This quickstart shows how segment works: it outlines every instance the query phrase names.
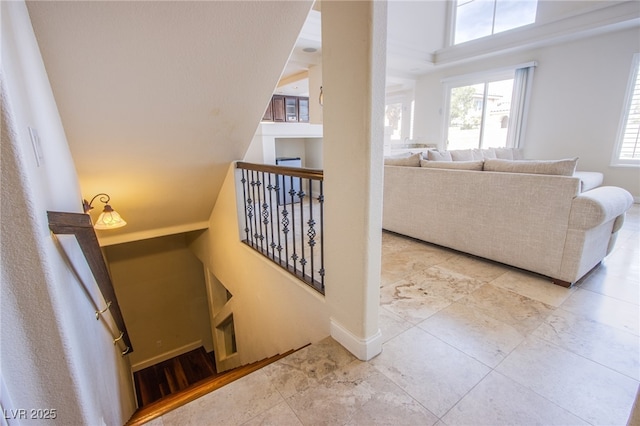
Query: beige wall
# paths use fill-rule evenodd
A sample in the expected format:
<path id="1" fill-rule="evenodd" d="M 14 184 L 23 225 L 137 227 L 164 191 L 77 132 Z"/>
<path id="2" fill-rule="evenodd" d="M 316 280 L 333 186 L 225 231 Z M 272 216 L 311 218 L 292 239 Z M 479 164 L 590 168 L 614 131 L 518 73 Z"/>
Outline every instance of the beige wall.
<path id="1" fill-rule="evenodd" d="M 204 346 L 208 353 L 213 348 L 203 265 L 188 247 L 185 233 L 105 247 L 115 289 L 135 351 L 130 357 L 134 371 L 147 367 L 200 346 Z"/>

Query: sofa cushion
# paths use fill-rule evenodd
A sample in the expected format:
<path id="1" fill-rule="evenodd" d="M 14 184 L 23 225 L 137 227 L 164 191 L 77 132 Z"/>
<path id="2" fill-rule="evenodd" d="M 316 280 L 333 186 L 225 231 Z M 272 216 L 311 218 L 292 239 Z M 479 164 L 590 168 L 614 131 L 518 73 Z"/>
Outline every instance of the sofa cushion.
<path id="1" fill-rule="evenodd" d="M 420 152 L 415 154 L 411 154 L 408 156 L 404 156 L 384 157 L 384 165 L 402 166 L 419 167 L 420 165 L 421 156 Z"/>
<path id="2" fill-rule="evenodd" d="M 474 149 L 467 149 L 465 150 L 453 150 L 449 151 L 451 155 L 453 161 L 474 161 L 483 160 L 486 158 L 496 158 L 494 150 Z M 485 158 L 485 154 L 487 155 Z"/>
<path id="3" fill-rule="evenodd" d="M 453 161 L 472 161 L 475 159 L 473 153 L 474 152 L 470 149 L 465 149 L 467 150 L 454 150 L 448 151 L 452 154 L 451 155 Z"/>
<path id="4" fill-rule="evenodd" d="M 483 170 L 483 161 L 438 161 L 420 160 L 421 167 L 431 168 L 450 169 L 466 170 L 481 171 Z"/>
<path id="5" fill-rule="evenodd" d="M 520 149 L 514 148 L 493 148 L 494 150 L 495 158 L 499 159 L 518 160 L 523 159 L 522 153 Z"/>
<path id="6" fill-rule="evenodd" d="M 450 152 L 448 151 L 432 150 L 428 150 L 427 153 L 427 160 L 434 161 L 452 161 L 452 157 Z"/>
<path id="7" fill-rule="evenodd" d="M 578 158 L 576 157 L 571 159 L 555 160 L 520 160 L 488 159 L 484 161 L 484 170 L 498 172 L 523 173 L 570 176 L 573 176 L 577 164 Z"/>
<path id="8" fill-rule="evenodd" d="M 481 154 L 483 159 L 493 158 L 493 159 L 497 158 L 496 155 L 495 149 L 493 148 L 490 148 L 486 149 L 474 150 L 474 154 L 476 150 L 477 151 L 480 151 Z"/>

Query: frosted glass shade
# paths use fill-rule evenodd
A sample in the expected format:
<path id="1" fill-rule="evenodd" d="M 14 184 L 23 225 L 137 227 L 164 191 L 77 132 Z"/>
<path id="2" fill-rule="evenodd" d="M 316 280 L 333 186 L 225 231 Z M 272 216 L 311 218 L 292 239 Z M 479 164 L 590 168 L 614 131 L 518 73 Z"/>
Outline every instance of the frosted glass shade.
<path id="1" fill-rule="evenodd" d="M 94 226 L 94 228 L 99 230 L 114 229 L 122 227 L 127 224 L 125 220 L 121 218 L 119 214 L 108 205 L 106 205 L 104 211 L 100 215 Z"/>

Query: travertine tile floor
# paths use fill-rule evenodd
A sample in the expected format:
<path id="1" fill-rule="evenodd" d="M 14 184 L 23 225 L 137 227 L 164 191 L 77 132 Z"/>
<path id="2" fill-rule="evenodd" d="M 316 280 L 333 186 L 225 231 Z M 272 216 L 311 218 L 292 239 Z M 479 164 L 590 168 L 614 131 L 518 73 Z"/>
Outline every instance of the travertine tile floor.
<path id="1" fill-rule="evenodd" d="M 270 366 L 151 422 L 156 425 L 214 424 L 219 425 L 479 425 L 626 425 L 640 382 L 639 292 L 640 286 L 640 206 L 634 204 L 620 233 L 615 251 L 596 269 L 570 290 L 556 286 L 541 277 L 384 232 L 380 324 L 384 339 L 383 352 L 368 363 L 359 361 L 330 338 L 306 348 Z"/>

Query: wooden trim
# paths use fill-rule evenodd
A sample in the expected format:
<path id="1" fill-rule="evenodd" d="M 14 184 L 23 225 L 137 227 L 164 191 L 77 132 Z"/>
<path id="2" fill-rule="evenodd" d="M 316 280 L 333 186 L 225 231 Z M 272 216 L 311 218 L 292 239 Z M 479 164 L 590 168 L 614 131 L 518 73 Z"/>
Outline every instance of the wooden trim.
<path id="1" fill-rule="evenodd" d="M 92 272 L 105 301 L 107 303 L 111 302 L 109 310 L 120 332 L 124 332 L 122 339 L 123 343 L 129 348 L 127 354 L 133 352 L 133 348 L 126 327 L 117 299 L 109 273 L 105 262 L 89 214 L 62 212 L 55 212 L 47 211 L 49 227 L 54 234 L 59 234 L 74 235 Z"/>
<path id="2" fill-rule="evenodd" d="M 141 425 L 150 421 L 203 396 L 268 365 L 295 352 L 295 349 L 290 351 L 241 367 L 234 369 L 215 377 L 203 380 L 175 394 L 169 395 L 157 401 L 138 409 L 129 420 L 125 426 L 132 426 Z"/>
<path id="3" fill-rule="evenodd" d="M 277 174 L 297 177 L 322 181 L 323 179 L 323 170 L 306 168 L 299 168 L 275 165 L 261 164 L 242 162 L 240 161 L 236 163 L 236 168 L 241 169 L 257 171 Z"/>

